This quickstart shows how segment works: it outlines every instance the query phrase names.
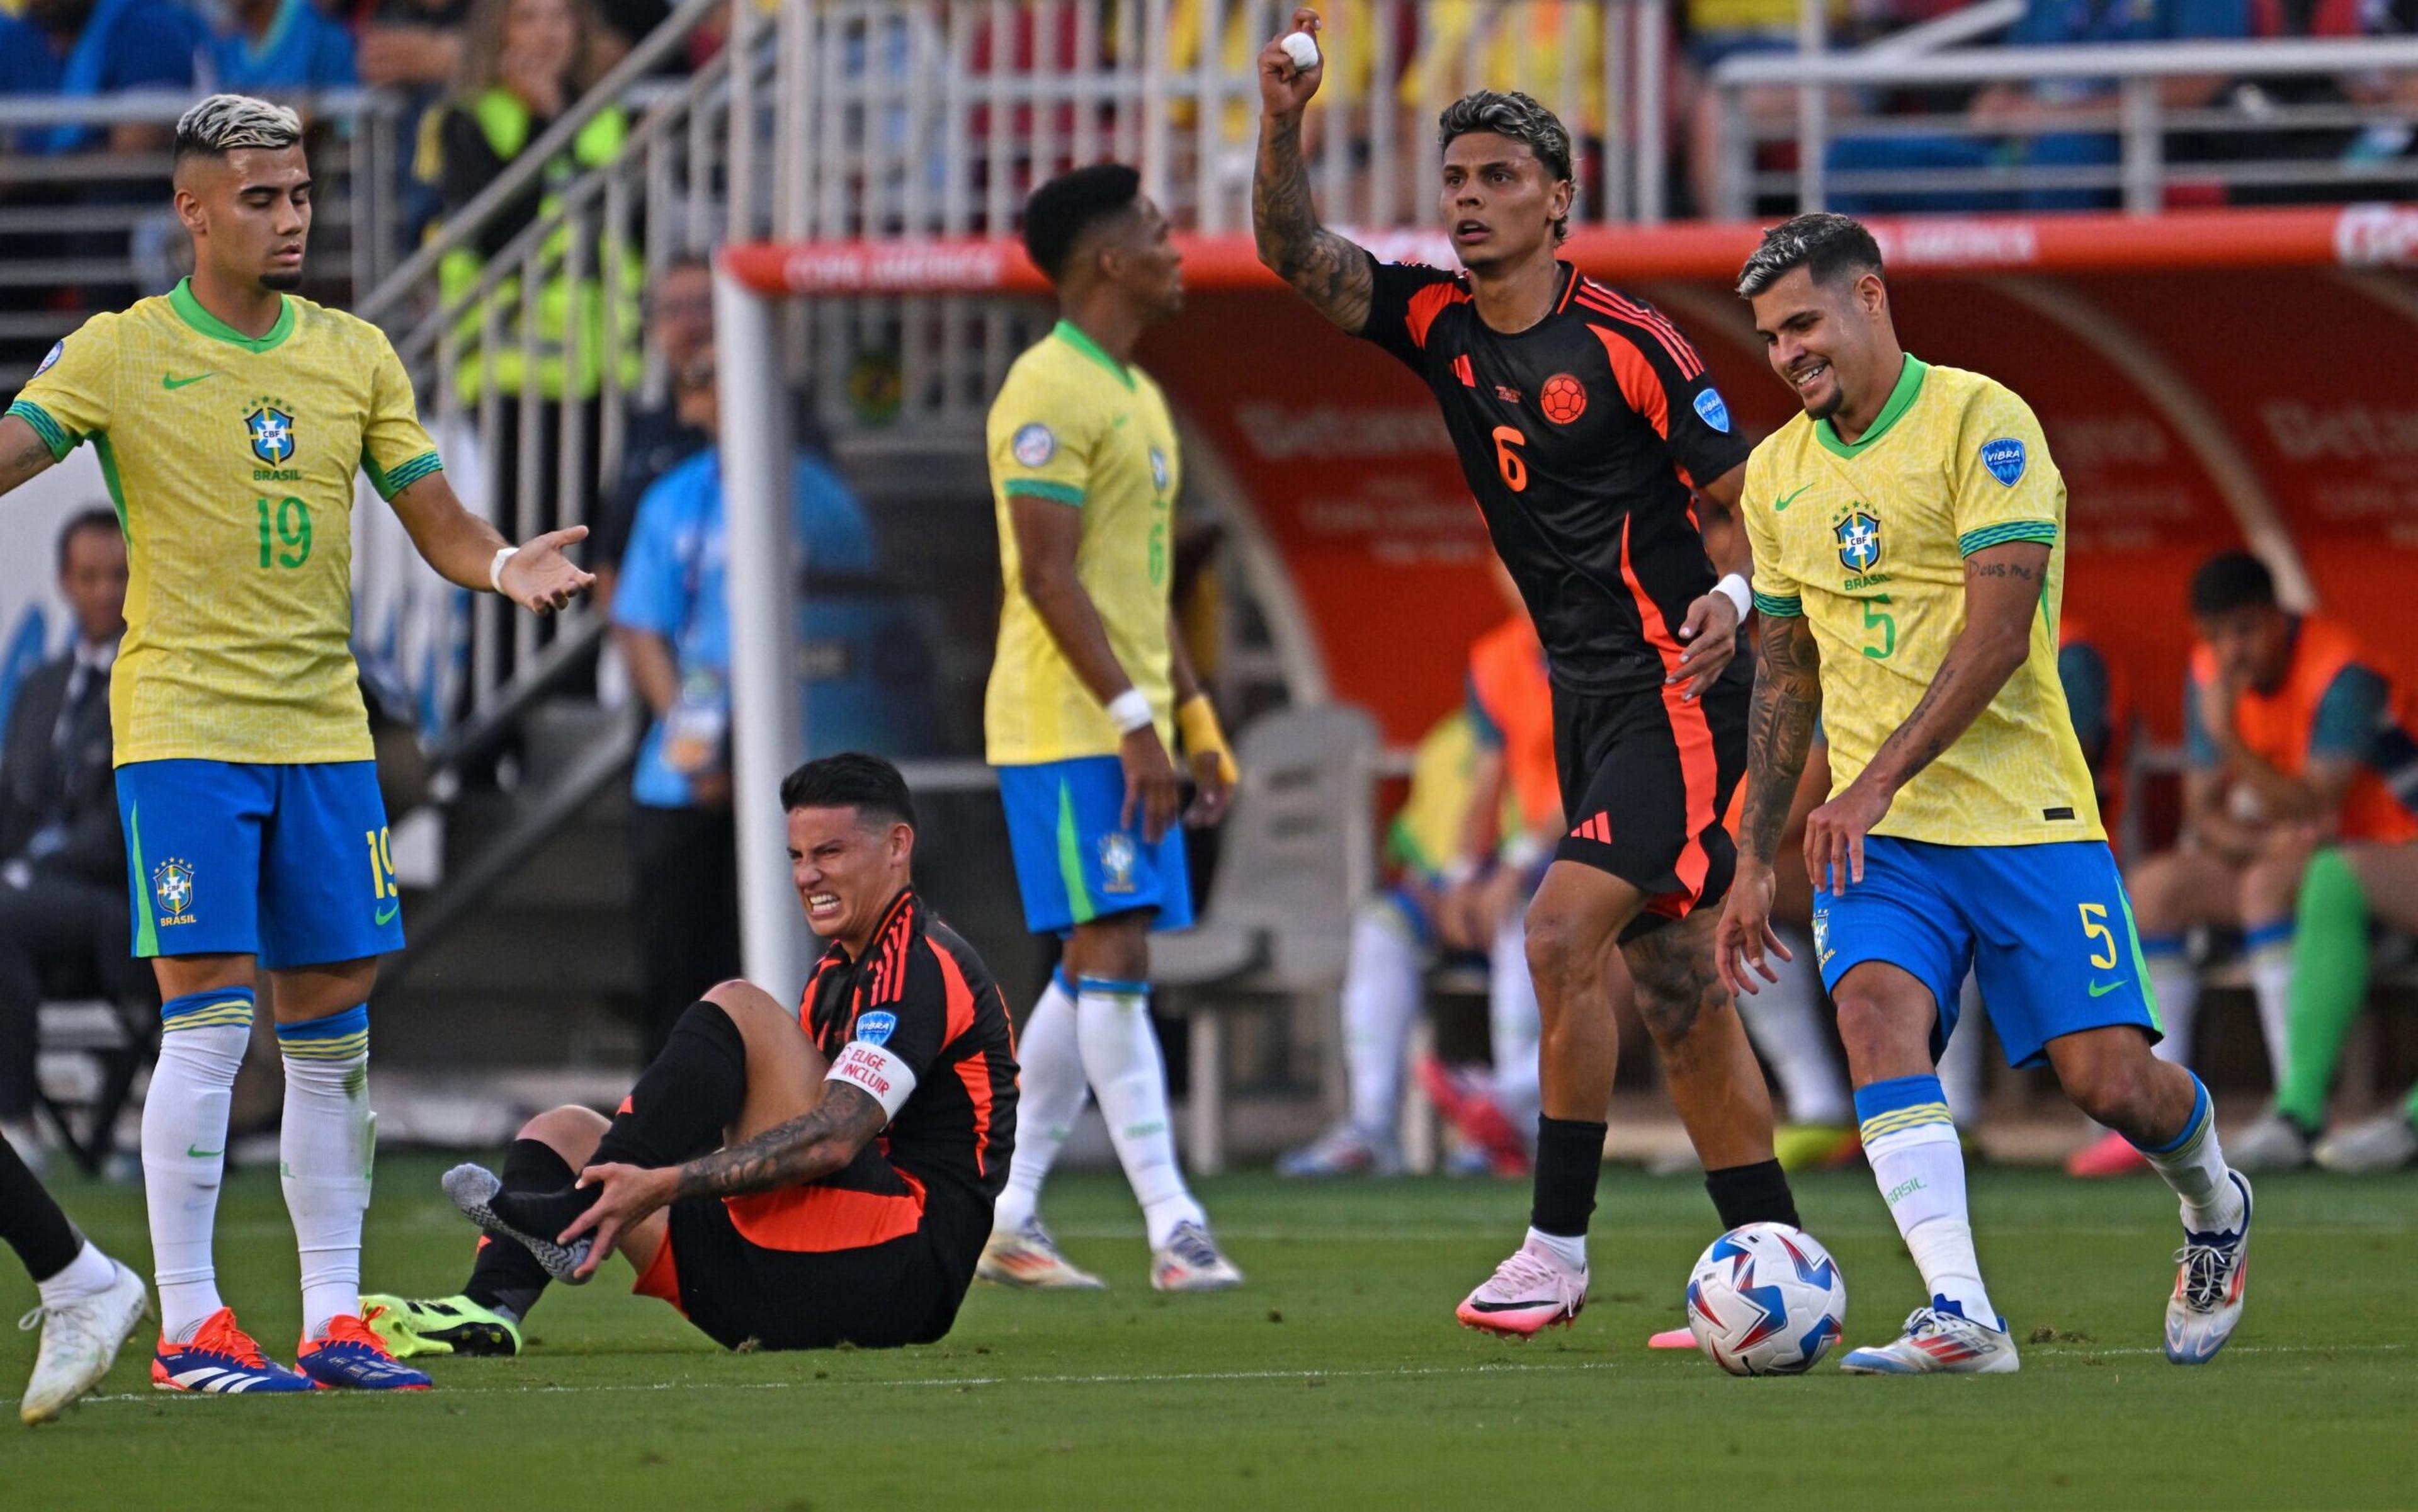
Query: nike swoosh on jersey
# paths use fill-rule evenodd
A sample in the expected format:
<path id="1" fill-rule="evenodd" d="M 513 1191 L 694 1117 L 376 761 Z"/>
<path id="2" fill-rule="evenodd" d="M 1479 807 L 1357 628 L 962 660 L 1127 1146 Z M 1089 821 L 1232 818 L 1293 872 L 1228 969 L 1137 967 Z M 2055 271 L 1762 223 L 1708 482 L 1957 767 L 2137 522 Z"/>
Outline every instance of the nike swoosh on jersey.
<path id="1" fill-rule="evenodd" d="M 191 1158 L 206 1158 L 216 1157 L 223 1154 L 223 1149 L 212 1151 L 202 1150 L 195 1146 L 189 1144 L 187 1154 Z"/>
<path id="2" fill-rule="evenodd" d="M 375 913 L 375 924 L 382 926 L 393 919 L 399 909 L 399 904 L 390 904 L 379 909 Z"/>
<path id="3" fill-rule="evenodd" d="M 1774 512 L 1784 512 L 1796 498 L 1814 485 L 1808 484 L 1801 487 L 1786 496 L 1776 499 L 1774 505 Z"/>
<path id="4" fill-rule="evenodd" d="M 2094 982 L 2089 984 L 2089 995 L 2094 999 L 2100 998 L 2124 985 L 2125 979 L 2120 979 L 2104 985 Z"/>
<path id="5" fill-rule="evenodd" d="M 214 372 L 207 372 L 191 377 L 181 378 L 163 373 L 162 386 L 164 389 L 174 390 L 200 382 L 216 375 Z"/>

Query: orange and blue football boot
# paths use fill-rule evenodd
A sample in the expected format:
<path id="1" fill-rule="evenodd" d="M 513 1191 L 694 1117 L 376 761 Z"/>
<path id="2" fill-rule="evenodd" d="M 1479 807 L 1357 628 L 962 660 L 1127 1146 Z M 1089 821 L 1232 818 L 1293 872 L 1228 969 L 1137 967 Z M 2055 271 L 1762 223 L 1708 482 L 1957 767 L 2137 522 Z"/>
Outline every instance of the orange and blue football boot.
<path id="1" fill-rule="evenodd" d="M 424 1390 L 433 1387 L 433 1379 L 423 1372 L 399 1363 L 377 1336 L 358 1316 L 338 1315 L 330 1320 L 327 1333 L 318 1338 L 305 1338 L 298 1347 L 298 1368 L 317 1387 L 374 1390 Z"/>
<path id="2" fill-rule="evenodd" d="M 231 1307 L 222 1307 L 203 1321 L 191 1343 L 174 1343 L 162 1337 L 157 1348 L 152 1367 L 152 1383 L 157 1390 L 226 1394 L 244 1394 L 307 1391 L 314 1388 L 311 1378 L 267 1360 L 254 1341 L 237 1326 Z"/>

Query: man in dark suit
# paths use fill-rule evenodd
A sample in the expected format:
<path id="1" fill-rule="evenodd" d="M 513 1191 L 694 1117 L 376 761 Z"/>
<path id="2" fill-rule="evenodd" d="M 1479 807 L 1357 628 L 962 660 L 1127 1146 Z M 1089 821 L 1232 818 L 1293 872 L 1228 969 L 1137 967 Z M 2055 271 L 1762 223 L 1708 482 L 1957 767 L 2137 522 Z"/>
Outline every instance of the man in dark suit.
<path id="1" fill-rule="evenodd" d="M 123 625 L 129 558 L 117 519 L 110 510 L 95 509 L 70 518 L 57 540 L 59 587 L 71 610 L 77 634 L 70 651 L 35 671 L 17 691 L 0 754 L 0 1130 L 30 1161 L 38 1157 L 32 1133 L 38 1004 L 46 998 L 100 995 L 115 999 L 145 990 L 148 975 L 130 955 L 127 866 L 115 790 L 108 691 Z"/>

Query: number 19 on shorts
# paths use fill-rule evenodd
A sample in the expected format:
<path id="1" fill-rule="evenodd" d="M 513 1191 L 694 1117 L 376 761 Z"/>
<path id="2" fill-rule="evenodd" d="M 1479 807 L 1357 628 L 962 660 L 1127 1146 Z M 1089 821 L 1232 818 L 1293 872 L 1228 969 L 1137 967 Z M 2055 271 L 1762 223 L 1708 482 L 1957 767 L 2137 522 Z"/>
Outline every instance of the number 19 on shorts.
<path id="1" fill-rule="evenodd" d="M 390 831 L 384 827 L 378 830 L 363 832 L 373 880 L 374 899 L 382 900 L 400 897 L 400 890 L 391 855 Z"/>

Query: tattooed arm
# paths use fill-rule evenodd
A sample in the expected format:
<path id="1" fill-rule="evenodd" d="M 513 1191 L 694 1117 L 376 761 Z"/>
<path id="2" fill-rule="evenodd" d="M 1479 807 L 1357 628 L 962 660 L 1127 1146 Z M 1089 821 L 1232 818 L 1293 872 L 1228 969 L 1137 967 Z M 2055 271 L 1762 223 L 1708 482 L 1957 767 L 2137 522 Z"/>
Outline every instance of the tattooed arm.
<path id="1" fill-rule="evenodd" d="M 1279 39 L 1272 40 L 1258 58 L 1264 111 L 1251 202 L 1258 257 L 1337 326 L 1356 334 L 1368 324 L 1373 283 L 1370 255 L 1356 243 L 1324 227 L 1317 217 L 1302 145 L 1303 112 L 1323 76 L 1324 62 L 1307 70 L 1295 70 Z M 1293 11 L 1294 27 L 1318 36 L 1321 24 L 1316 12 L 1306 8 Z"/>
<path id="2" fill-rule="evenodd" d="M 616 1164 L 590 1166 L 580 1173 L 578 1186 L 596 1193 L 594 1203 L 559 1237 L 569 1245 L 584 1234 L 593 1235 L 592 1251 L 576 1275 L 584 1280 L 641 1221 L 661 1208 L 682 1199 L 735 1196 L 811 1183 L 847 1167 L 889 1121 L 880 1102 L 845 1082 L 829 1081 L 813 1110 L 743 1142 L 674 1168 L 650 1168 Z"/>
<path id="3" fill-rule="evenodd" d="M 2039 610 L 2052 547 L 2044 542 L 2015 541 L 1980 550 L 1965 558 L 1967 623 L 1950 648 L 1921 701 L 1848 787 L 1808 817 L 1805 855 L 1816 887 L 1823 886 L 1826 871 L 1835 888 L 1862 880 L 1864 834 L 1885 816 L 1896 793 L 1964 734 L 2028 656 L 2032 619 Z"/>
<path id="4" fill-rule="evenodd" d="M 54 464 L 48 447 L 30 423 L 19 416 L 0 416 L 0 495 L 5 495 Z"/>
<path id="5" fill-rule="evenodd" d="M 730 1197 L 813 1182 L 845 1168 L 886 1124 L 889 1115 L 872 1096 L 842 1081 L 829 1081 L 815 1109 L 746 1141 L 690 1161 L 679 1168 L 675 1198 Z"/>
<path id="6" fill-rule="evenodd" d="M 1735 876 L 1715 934 L 1714 955 L 1722 983 L 1733 992 L 1757 993 L 1756 976 L 1776 983 L 1779 972 L 1767 960 L 1767 952 L 1792 960 L 1793 954 L 1772 927 L 1769 917 L 1776 891 L 1773 864 L 1806 761 L 1821 703 L 1818 652 L 1809 621 L 1801 615 L 1765 613 L 1759 618 L 1761 656 L 1751 707 L 1746 791 L 1740 818 Z"/>
<path id="7" fill-rule="evenodd" d="M 1821 703 L 1818 655 L 1810 623 L 1805 618 L 1765 615 L 1759 619 L 1762 657 L 1751 707 L 1747 787 L 1740 822 L 1740 861 L 1768 869 L 1773 863 L 1808 755 Z"/>

